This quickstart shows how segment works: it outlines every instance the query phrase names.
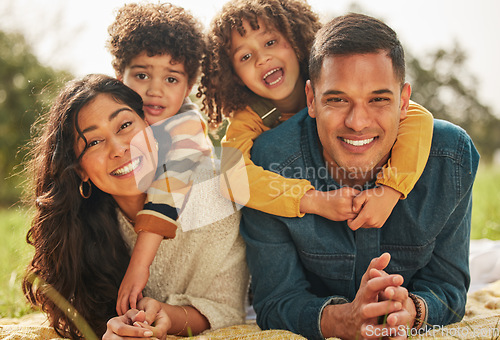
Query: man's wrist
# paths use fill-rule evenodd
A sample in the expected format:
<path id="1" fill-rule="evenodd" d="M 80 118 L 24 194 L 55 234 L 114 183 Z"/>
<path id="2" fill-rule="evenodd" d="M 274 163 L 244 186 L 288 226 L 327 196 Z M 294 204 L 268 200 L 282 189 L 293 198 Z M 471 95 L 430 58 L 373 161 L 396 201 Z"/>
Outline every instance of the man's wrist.
<path id="1" fill-rule="evenodd" d="M 425 304 L 422 300 L 422 299 L 415 295 L 409 292 L 408 295 L 409 297 L 413 302 L 415 309 L 415 315 L 413 324 L 412 328 L 417 330 L 421 328 L 424 323 L 425 314 L 426 312 L 425 308 Z"/>
<path id="2" fill-rule="evenodd" d="M 321 315 L 320 324 L 320 330 L 324 338 L 336 337 L 341 338 L 346 338 L 350 332 L 349 327 L 349 323 L 346 317 L 348 317 L 352 314 L 351 304 L 346 302 L 348 301 L 342 298 L 342 301 L 333 301 L 328 305 L 324 307 Z"/>

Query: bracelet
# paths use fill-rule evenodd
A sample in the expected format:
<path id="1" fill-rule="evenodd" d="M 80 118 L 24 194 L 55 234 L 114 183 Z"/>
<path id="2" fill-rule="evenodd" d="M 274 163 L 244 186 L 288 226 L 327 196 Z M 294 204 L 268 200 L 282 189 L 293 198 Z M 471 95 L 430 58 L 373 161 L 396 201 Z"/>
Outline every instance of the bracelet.
<path id="1" fill-rule="evenodd" d="M 415 306 L 416 313 L 413 326 L 412 328 L 417 330 L 421 327 L 423 323 L 422 316 L 422 305 L 420 301 L 417 296 L 409 292 L 408 296 L 413 302 Z"/>
<path id="2" fill-rule="evenodd" d="M 173 335 L 177 336 L 181 334 L 186 328 L 188 324 L 188 314 L 187 310 L 184 306 L 180 305 L 182 306 L 178 306 L 181 307 L 184 311 L 186 319 L 185 323 L 183 327 L 178 333 L 174 334 Z"/>

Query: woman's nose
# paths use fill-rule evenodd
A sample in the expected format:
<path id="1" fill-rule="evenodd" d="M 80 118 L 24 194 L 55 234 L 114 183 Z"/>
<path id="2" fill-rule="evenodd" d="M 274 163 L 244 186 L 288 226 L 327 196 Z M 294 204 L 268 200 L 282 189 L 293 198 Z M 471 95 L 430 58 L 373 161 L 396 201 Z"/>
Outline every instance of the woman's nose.
<path id="1" fill-rule="evenodd" d="M 110 146 L 110 157 L 113 158 L 119 157 L 123 157 L 127 151 L 130 147 L 130 145 L 129 141 L 127 141 L 121 138 L 115 138 L 109 142 Z"/>

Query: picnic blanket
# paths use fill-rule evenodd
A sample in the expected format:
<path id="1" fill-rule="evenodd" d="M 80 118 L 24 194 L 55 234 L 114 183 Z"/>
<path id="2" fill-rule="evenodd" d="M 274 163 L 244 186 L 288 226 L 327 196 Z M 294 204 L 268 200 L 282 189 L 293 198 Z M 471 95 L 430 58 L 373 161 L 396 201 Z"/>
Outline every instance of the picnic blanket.
<path id="1" fill-rule="evenodd" d="M 500 280 L 469 294 L 466 309 L 466 315 L 462 321 L 445 327 L 436 327 L 424 334 L 412 334 L 411 338 L 422 339 L 430 338 L 437 339 L 500 339 Z M 49 325 L 44 314 L 40 313 L 34 313 L 17 319 L 0 319 L 0 339 L 31 339 L 35 340 L 48 339 L 61 339 Z M 267 339 L 306 339 L 302 336 L 283 330 L 270 330 L 262 331 L 252 320 L 249 323 L 215 330 L 192 338 L 198 340 L 207 339 L 226 340 L 239 339 L 254 340 Z M 167 336 L 167 339 L 176 339 L 176 336 Z"/>

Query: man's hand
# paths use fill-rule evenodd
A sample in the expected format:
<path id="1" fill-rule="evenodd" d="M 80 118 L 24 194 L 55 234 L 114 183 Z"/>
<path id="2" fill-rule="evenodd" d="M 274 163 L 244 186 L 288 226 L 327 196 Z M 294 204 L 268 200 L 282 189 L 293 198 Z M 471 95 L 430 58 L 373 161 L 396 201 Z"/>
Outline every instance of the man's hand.
<path id="1" fill-rule="evenodd" d="M 386 253 L 372 260 L 361 281 L 360 287 L 353 302 L 346 304 L 334 305 L 330 305 L 324 308 L 321 318 L 321 326 L 322 332 L 325 337 L 339 337 L 345 339 L 355 339 L 360 337 L 369 338 L 377 338 L 377 336 L 372 336 L 366 326 L 375 327 L 377 324 L 378 317 L 400 311 L 403 307 L 400 301 L 387 299 L 382 301 L 379 296 L 385 292 L 390 295 L 389 287 L 396 288 L 400 287 L 403 282 L 403 277 L 399 275 L 389 275 L 383 271 L 387 266 L 390 260 L 390 255 Z M 402 293 L 396 289 L 393 293 L 398 295 Z"/>
<path id="2" fill-rule="evenodd" d="M 378 318 L 377 323 L 365 323 L 362 327 L 362 331 L 361 333 L 364 337 L 369 338 L 373 335 L 378 336 L 391 334 L 391 339 L 402 339 L 406 338 L 407 332 L 407 328 L 412 326 L 415 313 L 413 301 L 409 298 L 407 289 L 399 285 L 389 286 L 380 292 L 378 298 L 379 301 L 390 301 L 400 303 L 401 309 L 391 312 L 384 313 L 384 317 Z M 388 277 L 389 275 L 385 271 L 372 269 L 369 272 L 370 279 L 374 279 L 380 277 Z M 378 325 L 380 319 L 384 320 Z"/>
<path id="3" fill-rule="evenodd" d="M 360 228 L 378 228 L 382 227 L 392 212 L 393 209 L 401 197 L 401 193 L 392 188 L 383 185 L 381 186 L 363 191 L 353 198 L 353 212 L 358 215 L 354 219 L 348 220 L 348 225 L 352 230 L 356 230 Z"/>

